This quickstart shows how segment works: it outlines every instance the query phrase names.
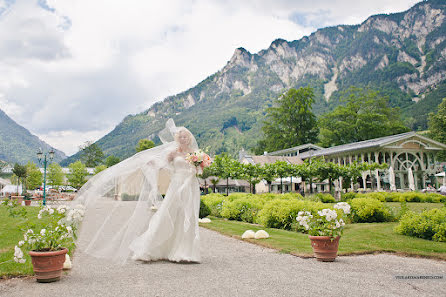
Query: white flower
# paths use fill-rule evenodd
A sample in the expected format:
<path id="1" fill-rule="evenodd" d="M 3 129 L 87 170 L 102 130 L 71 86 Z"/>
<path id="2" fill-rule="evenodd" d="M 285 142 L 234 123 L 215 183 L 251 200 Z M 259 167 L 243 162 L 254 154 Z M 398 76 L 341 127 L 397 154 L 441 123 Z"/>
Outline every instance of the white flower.
<path id="1" fill-rule="evenodd" d="M 42 217 L 43 216 L 39 213 L 37 217 L 39 218 L 37 219 L 41 219 Z"/>
<path id="2" fill-rule="evenodd" d="M 341 223 L 340 225 L 339 221 L 336 220 L 336 228 L 340 228 L 341 227 Z"/>
<path id="3" fill-rule="evenodd" d="M 20 259 L 23 258 L 23 253 L 21 249 L 17 246 L 15 246 L 15 249 L 14 256 Z"/>
<path id="4" fill-rule="evenodd" d="M 18 263 L 19 261 L 20 260 L 16 257 L 14 257 L 14 261 Z"/>
<path id="5" fill-rule="evenodd" d="M 350 214 L 351 208 L 349 204 L 345 202 L 340 202 L 338 203 L 333 207 L 337 209 L 342 209 L 345 214 Z"/>
<path id="6" fill-rule="evenodd" d="M 42 235 L 40 236 L 44 236 L 46 232 L 46 229 L 41 229 L 40 234 Z"/>
<path id="7" fill-rule="evenodd" d="M 20 259 L 19 260 L 18 262 L 23 264 L 24 263 L 26 262 L 26 259 L 22 259 L 24 258 Z"/>
<path id="8" fill-rule="evenodd" d="M 19 247 L 23 246 L 25 242 L 23 241 L 19 241 L 18 245 Z"/>
<path id="9" fill-rule="evenodd" d="M 242 239 L 251 239 L 255 238 L 255 234 L 254 231 L 250 230 L 248 230 L 244 232 L 242 236 Z"/>
<path id="10" fill-rule="evenodd" d="M 34 234 L 34 231 L 32 229 L 28 229 L 26 233 L 29 234 Z"/>
<path id="11" fill-rule="evenodd" d="M 255 234 L 255 239 L 264 239 L 269 237 L 269 235 L 266 231 L 262 230 L 258 230 Z"/>
<path id="12" fill-rule="evenodd" d="M 304 215 L 304 211 L 299 211 L 298 214 L 298 216 L 303 216 Z"/>
<path id="13" fill-rule="evenodd" d="M 345 221 L 344 223 L 343 219 L 340 219 L 339 221 L 341 226 L 345 226 Z"/>
<path id="14" fill-rule="evenodd" d="M 49 212 L 50 216 L 51 215 L 54 213 L 54 209 L 50 208 L 48 212 Z"/>
<path id="15" fill-rule="evenodd" d="M 67 226 L 66 228 L 69 233 L 72 233 L 72 227 L 71 226 Z"/>
<path id="16" fill-rule="evenodd" d="M 24 240 L 27 241 L 28 241 L 28 237 L 27 234 L 24 234 Z"/>

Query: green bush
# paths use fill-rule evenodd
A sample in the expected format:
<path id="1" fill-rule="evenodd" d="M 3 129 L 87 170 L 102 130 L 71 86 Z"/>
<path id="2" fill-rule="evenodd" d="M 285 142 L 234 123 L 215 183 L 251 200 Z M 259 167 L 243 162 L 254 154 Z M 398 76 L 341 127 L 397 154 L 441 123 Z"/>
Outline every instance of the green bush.
<path id="1" fill-rule="evenodd" d="M 199 218 L 204 218 L 208 216 L 211 212 L 209 207 L 201 200 L 200 201 L 200 205 Z"/>
<path id="2" fill-rule="evenodd" d="M 317 192 L 316 197 L 318 197 L 321 202 L 326 203 L 335 203 L 336 201 L 334 197 L 331 194 L 327 193 L 318 193 Z"/>
<path id="3" fill-rule="evenodd" d="M 312 212 L 315 212 L 324 208 L 327 206 L 320 202 L 314 202 L 306 200 L 288 199 L 274 199 L 265 203 L 264 207 L 258 214 L 257 221 L 261 224 L 266 227 L 279 228 L 289 230 L 296 224 L 296 219 L 298 212 L 304 210 Z"/>
<path id="4" fill-rule="evenodd" d="M 419 214 L 410 211 L 405 214 L 400 220 L 399 224 L 395 227 L 395 231 L 400 234 L 431 240 L 442 242 L 446 242 L 446 208 L 445 207 L 438 209 L 426 210 Z"/>
<path id="5" fill-rule="evenodd" d="M 358 194 L 354 192 L 348 192 L 346 193 L 342 193 L 341 196 L 341 201 L 345 202 L 353 199 L 357 197 Z"/>
<path id="6" fill-rule="evenodd" d="M 206 206 L 210 209 L 211 215 L 218 217 L 221 217 L 221 212 L 222 206 L 225 200 L 226 196 L 225 196 L 221 194 L 211 194 L 203 196 L 202 195 L 201 199 Z"/>
<path id="7" fill-rule="evenodd" d="M 263 208 L 265 201 L 263 198 L 257 197 L 253 196 L 253 197 L 240 198 L 223 204 L 221 212 L 222 217 L 234 220 L 243 221 L 250 223 L 254 223 L 256 221 L 257 213 Z"/>
<path id="8" fill-rule="evenodd" d="M 380 201 L 376 199 L 372 198 L 356 198 L 351 201 L 352 215 L 352 221 L 356 223 L 360 223 L 383 222 L 392 221 L 393 217 L 391 214 L 389 209 Z"/>
<path id="9" fill-rule="evenodd" d="M 436 193 L 425 193 L 414 191 L 412 192 L 406 192 L 402 193 L 396 192 L 375 192 L 360 194 L 356 194 L 354 198 L 371 198 L 376 199 L 383 202 L 404 202 L 402 201 L 411 202 L 418 202 L 437 203 L 446 202 L 446 196 L 441 195 Z M 343 195 L 343 197 L 348 194 L 348 193 Z"/>

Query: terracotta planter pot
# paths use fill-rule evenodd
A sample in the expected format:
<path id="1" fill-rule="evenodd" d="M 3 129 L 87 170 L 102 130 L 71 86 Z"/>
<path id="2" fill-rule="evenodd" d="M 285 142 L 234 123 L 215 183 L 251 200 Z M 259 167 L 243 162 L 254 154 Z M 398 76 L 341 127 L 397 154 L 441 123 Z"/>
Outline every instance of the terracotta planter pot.
<path id="1" fill-rule="evenodd" d="M 333 239 L 328 236 L 309 236 L 313 250 L 315 256 L 318 261 L 330 262 L 334 261 L 337 255 L 339 242 L 340 238 L 339 236 Z"/>
<path id="2" fill-rule="evenodd" d="M 26 206 L 30 206 L 31 204 L 31 200 L 24 200 Z"/>
<path id="3" fill-rule="evenodd" d="M 32 259 L 33 268 L 37 278 L 37 282 L 53 282 L 59 280 L 62 272 L 63 265 L 65 261 L 65 256 L 68 251 L 66 248 L 61 249 L 63 250 L 55 251 L 42 252 L 30 251 L 29 253 Z"/>

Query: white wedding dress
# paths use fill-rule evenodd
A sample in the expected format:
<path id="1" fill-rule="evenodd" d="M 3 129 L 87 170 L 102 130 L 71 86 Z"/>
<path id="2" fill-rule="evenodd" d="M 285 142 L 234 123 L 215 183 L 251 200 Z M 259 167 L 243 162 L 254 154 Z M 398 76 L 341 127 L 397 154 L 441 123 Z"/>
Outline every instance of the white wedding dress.
<path id="1" fill-rule="evenodd" d="M 161 260 L 163 259 L 176 262 L 200 262 L 199 236 L 198 215 L 199 217 L 200 198 L 199 185 L 195 174 L 196 170 L 181 156 L 177 156 L 173 161 L 173 174 L 171 178 L 170 184 L 161 206 L 150 221 L 148 229 L 131 243 L 130 248 L 133 252 L 132 259 L 147 261 Z"/>
<path id="2" fill-rule="evenodd" d="M 86 254 L 124 264 L 129 258 L 150 261 L 163 259 L 178 262 L 200 262 L 199 232 L 198 221 L 200 202 L 199 186 L 195 167 L 186 162 L 184 156 L 179 156 L 177 151 L 193 152 L 198 150 L 198 146 L 191 132 L 183 127 L 177 127 L 171 118 L 166 123 L 166 127 L 159 134 L 162 145 L 140 152 L 92 177 L 79 191 L 74 202 L 83 204 L 87 209 L 82 228 L 89 237 L 85 247 L 80 247 Z M 163 199 L 161 195 L 166 184 L 170 184 Z M 172 161 L 170 156 L 176 156 Z M 165 171 L 166 175 L 160 174 Z"/>

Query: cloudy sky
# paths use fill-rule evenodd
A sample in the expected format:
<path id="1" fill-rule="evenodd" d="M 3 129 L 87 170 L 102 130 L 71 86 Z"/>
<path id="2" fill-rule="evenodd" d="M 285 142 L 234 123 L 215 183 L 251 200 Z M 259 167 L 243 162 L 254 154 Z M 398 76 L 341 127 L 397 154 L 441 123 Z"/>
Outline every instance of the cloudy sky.
<path id="1" fill-rule="evenodd" d="M 253 53 L 269 47 L 272 41 L 278 38 L 294 40 L 323 27 L 340 24 L 359 24 L 372 14 L 397 12 L 407 10 L 418 1 L 408 0 L 166 0 L 0 0 L 0 108 L 17 122 L 50 144 L 70 155 L 78 151 L 78 146 L 89 140 L 95 141 L 109 132 L 127 115 L 141 112 L 157 101 L 190 88 L 225 65 L 237 47 L 243 47 Z"/>

